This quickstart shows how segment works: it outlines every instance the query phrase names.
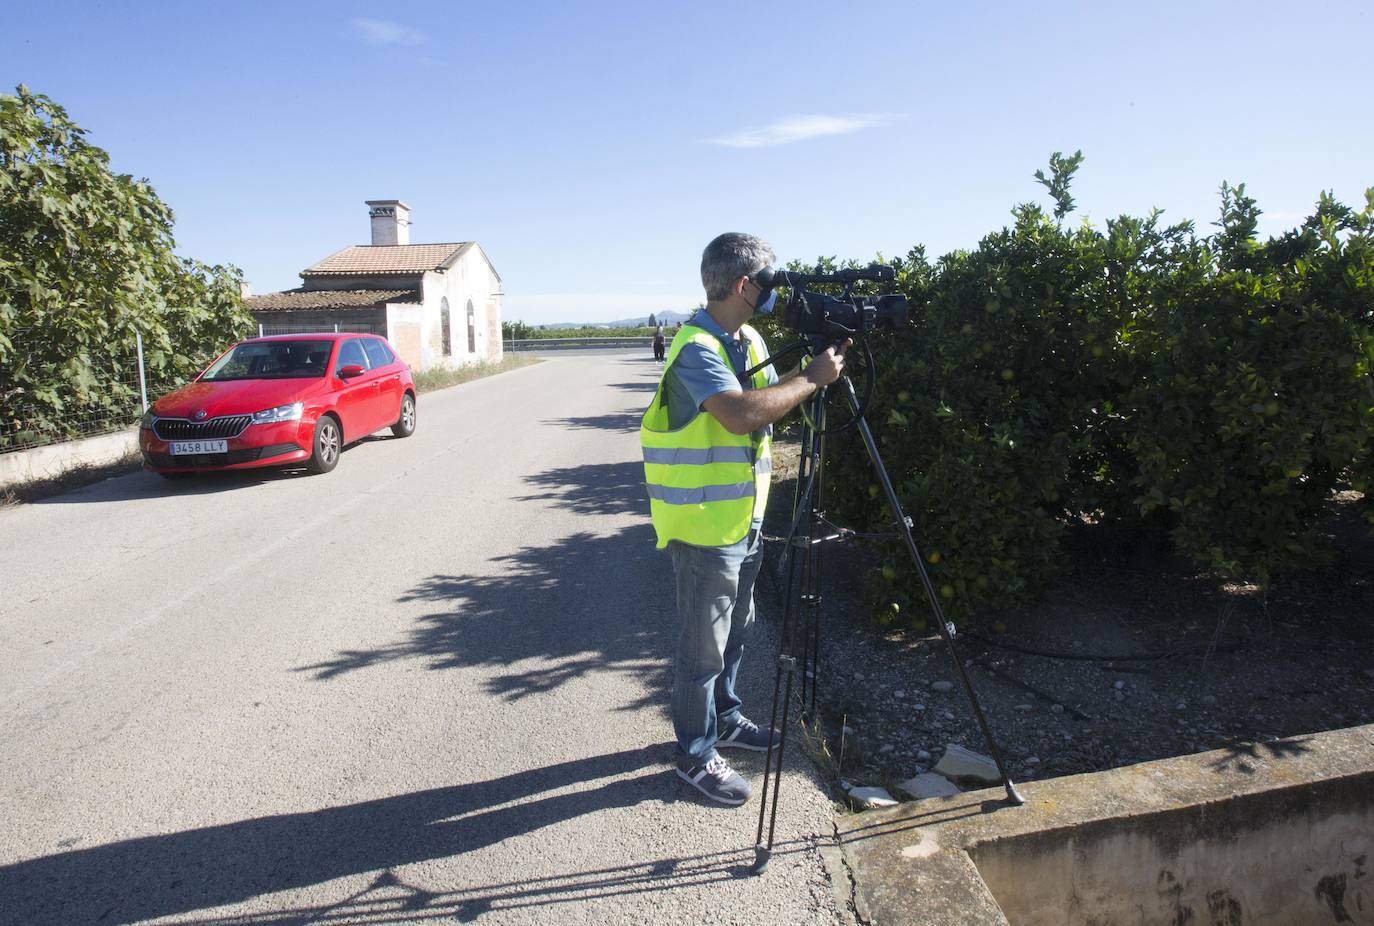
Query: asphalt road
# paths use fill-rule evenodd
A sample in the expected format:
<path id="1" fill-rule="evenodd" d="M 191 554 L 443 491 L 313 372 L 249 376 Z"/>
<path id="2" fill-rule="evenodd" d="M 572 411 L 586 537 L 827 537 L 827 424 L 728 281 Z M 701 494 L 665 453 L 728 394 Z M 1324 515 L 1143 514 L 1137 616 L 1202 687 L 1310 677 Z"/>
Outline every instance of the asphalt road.
<path id="1" fill-rule="evenodd" d="M 350 448 L 330 475 L 241 475 L 176 482 L 134 473 L 0 514 L 0 924 L 152 923 L 250 924 L 462 922 L 503 923 L 831 923 L 848 917 L 838 910 L 813 837 L 830 838 L 830 806 L 795 750 L 788 765 L 773 864 L 763 877 L 748 877 L 757 803 L 734 809 L 706 803 L 672 774 L 667 698 L 673 635 L 670 562 L 654 550 L 638 459 L 637 425 L 659 367 L 636 353 L 566 357 L 421 397 L 414 438 L 375 437 Z M 771 695 L 771 645 L 761 633 L 746 661 L 747 708 L 765 722 Z M 750 754 L 736 765 L 757 784 L 763 761 Z"/>

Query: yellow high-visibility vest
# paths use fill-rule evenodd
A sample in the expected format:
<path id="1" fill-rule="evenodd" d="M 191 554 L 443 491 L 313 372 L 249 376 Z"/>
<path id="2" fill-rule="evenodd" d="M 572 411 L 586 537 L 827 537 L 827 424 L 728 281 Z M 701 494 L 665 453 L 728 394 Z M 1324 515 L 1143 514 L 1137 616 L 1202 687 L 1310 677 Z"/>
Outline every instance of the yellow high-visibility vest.
<path id="1" fill-rule="evenodd" d="M 716 336 L 698 326 L 684 325 L 673 339 L 656 393 L 642 419 L 640 432 L 652 520 L 660 550 L 673 539 L 700 546 L 721 546 L 735 543 L 745 538 L 753 520 L 764 515 L 771 477 L 771 428 L 764 428 L 764 437 L 757 442 L 752 434 L 734 435 L 712 415 L 699 409 L 692 419 L 680 428 L 670 431 L 664 381 L 682 347 L 693 341 L 716 351 L 729 368 L 734 369 L 725 347 Z M 748 325 L 740 328 L 748 346 L 748 361 L 751 368 L 765 360 L 762 338 Z M 754 373 L 751 383 L 755 389 L 770 385 L 766 368 Z"/>

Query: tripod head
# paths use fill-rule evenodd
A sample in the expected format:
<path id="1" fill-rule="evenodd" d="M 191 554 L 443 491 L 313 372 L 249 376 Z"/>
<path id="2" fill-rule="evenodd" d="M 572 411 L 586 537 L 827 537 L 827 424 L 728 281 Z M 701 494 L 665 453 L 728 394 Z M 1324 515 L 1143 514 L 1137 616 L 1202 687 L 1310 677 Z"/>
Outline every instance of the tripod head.
<path id="1" fill-rule="evenodd" d="M 855 338 L 853 334 L 842 329 L 836 334 L 806 335 L 787 345 L 764 361 L 740 374 L 741 381 L 746 381 L 757 371 L 771 365 L 779 369 L 782 359 L 798 353 L 809 359 L 832 347 L 839 348 L 851 339 L 855 342 L 845 353 L 847 359 L 846 369 L 855 369 L 856 373 L 844 372 L 834 385 L 841 393 L 852 392 L 857 396 L 857 408 L 846 401 L 830 404 L 837 410 L 851 413 L 847 418 L 842 414 L 835 415 L 838 424 L 827 425 L 817 420 L 808 409 L 809 402 L 802 404 L 799 409 L 806 427 L 820 435 L 838 434 L 855 426 L 870 405 L 874 391 L 876 367 L 872 349 L 864 333 Z M 831 387 L 821 387 L 818 397 L 823 405 L 832 394 Z M 859 380 L 863 388 L 857 391 L 853 384 L 854 377 Z M 854 357 L 863 358 L 858 365 L 852 362 Z"/>

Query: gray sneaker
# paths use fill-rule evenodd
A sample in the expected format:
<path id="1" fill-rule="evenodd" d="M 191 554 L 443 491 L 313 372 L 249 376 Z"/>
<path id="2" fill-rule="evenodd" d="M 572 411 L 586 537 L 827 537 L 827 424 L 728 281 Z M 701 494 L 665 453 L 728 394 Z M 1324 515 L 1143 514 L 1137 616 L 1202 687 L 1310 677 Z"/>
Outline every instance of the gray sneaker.
<path id="1" fill-rule="evenodd" d="M 737 748 L 765 752 L 770 749 L 770 731 L 762 729 L 741 714 L 733 724 L 720 735 L 715 745 L 719 748 Z M 776 749 L 779 745 L 778 738 L 771 738 L 771 748 Z"/>
<path id="2" fill-rule="evenodd" d="M 748 783 L 737 773 L 733 770 L 723 758 L 717 756 L 704 763 L 686 768 L 680 763 L 677 769 L 677 775 L 712 800 L 729 805 L 739 805 L 745 803 L 750 797 L 751 789 Z"/>

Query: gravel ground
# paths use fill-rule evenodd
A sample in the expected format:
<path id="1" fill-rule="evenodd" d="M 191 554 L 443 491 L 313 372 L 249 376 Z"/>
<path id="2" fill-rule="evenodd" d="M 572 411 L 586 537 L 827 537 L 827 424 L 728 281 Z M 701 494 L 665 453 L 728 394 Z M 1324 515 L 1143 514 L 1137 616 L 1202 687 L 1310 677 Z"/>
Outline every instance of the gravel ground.
<path id="1" fill-rule="evenodd" d="M 1181 562 L 1120 537 L 1086 528 L 1068 539 L 1069 570 L 1041 602 L 984 616 L 960 630 L 956 645 L 1015 780 L 1070 775 L 1207 750 L 1227 749 L 1220 761 L 1242 763 L 1277 738 L 1374 722 L 1374 546 L 1349 496 L 1334 498 L 1329 527 L 1339 553 L 1331 568 L 1272 586 L 1269 592 L 1197 574 Z M 935 632 L 885 631 L 869 622 L 861 602 L 862 576 L 877 554 L 856 544 L 835 544 L 826 550 L 818 710 L 834 760 L 830 772 L 858 784 L 889 786 L 930 768 L 950 742 L 988 753 L 947 647 Z M 778 506 L 785 509 L 793 495 L 797 444 L 783 440 L 776 453 Z M 771 563 L 781 570 L 781 543 L 773 543 Z M 771 524 L 778 535 L 785 531 L 786 510 Z"/>

